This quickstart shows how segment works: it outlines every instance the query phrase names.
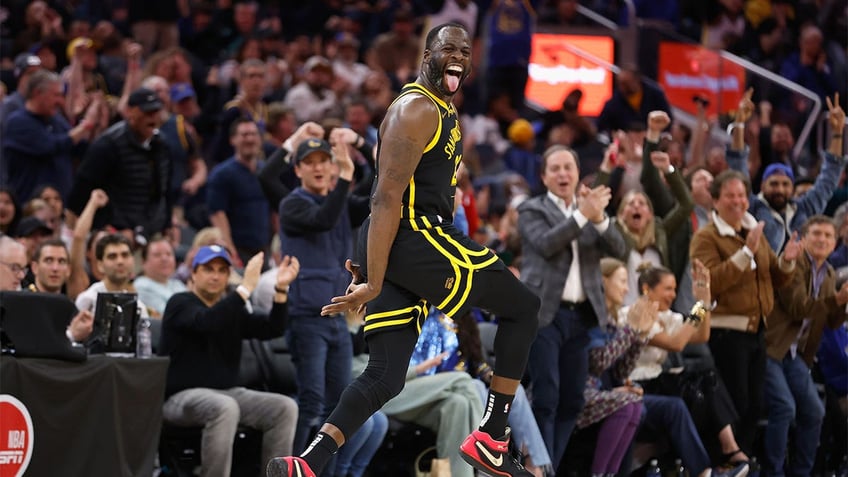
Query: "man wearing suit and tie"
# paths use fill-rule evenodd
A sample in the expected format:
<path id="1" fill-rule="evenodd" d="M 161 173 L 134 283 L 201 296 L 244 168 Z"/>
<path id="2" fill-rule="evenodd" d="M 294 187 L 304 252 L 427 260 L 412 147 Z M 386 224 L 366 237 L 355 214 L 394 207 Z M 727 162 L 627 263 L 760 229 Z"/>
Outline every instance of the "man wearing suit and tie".
<path id="1" fill-rule="evenodd" d="M 611 190 L 604 185 L 591 190 L 579 184 L 579 169 L 576 152 L 566 147 L 557 145 L 549 148 L 542 156 L 542 181 L 548 192 L 524 202 L 519 208 L 518 225 L 522 240 L 523 260 L 521 280 L 541 298 L 538 335 L 532 347 L 528 366 L 534 389 L 533 410 L 555 466 L 560 462 L 579 413 L 583 405 L 583 393 L 588 371 L 588 355 L 585 349 L 589 341 L 588 330 L 599 325 L 605 326 L 608 317 L 601 283 L 600 258 L 607 255 L 622 259 L 626 250 L 623 238 L 604 213 L 611 197 Z"/>

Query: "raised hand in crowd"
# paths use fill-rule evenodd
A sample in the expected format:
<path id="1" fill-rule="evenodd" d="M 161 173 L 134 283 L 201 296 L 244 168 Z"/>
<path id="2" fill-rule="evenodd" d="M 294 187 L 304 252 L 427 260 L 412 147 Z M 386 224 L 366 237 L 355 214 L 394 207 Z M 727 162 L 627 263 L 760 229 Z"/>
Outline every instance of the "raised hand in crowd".
<path id="1" fill-rule="evenodd" d="M 629 309 L 627 315 L 627 323 L 630 328 L 641 335 L 646 335 L 651 329 L 657 318 L 658 310 L 658 304 L 647 297 L 643 295 L 638 298 Z"/>
<path id="2" fill-rule="evenodd" d="M 577 194 L 577 205 L 579 210 L 590 222 L 599 223 L 603 221 L 605 217 L 605 210 L 611 199 L 611 190 L 608 186 L 601 185 L 591 189 L 581 184 Z"/>
<path id="3" fill-rule="evenodd" d="M 141 66 L 141 56 L 144 48 L 139 44 L 134 42 L 126 45 L 124 49 L 124 53 L 127 61 L 127 68 L 120 99 L 117 106 L 117 112 L 125 117 L 127 112 L 129 95 L 141 85 L 143 72 Z"/>
<path id="4" fill-rule="evenodd" d="M 336 141 L 340 141 L 345 144 L 355 145 L 359 140 L 359 134 L 349 128 L 336 128 L 331 131 L 330 136 L 329 142 L 333 145 Z"/>
<path id="5" fill-rule="evenodd" d="M 748 88 L 743 95 L 738 105 L 734 120 L 737 124 L 744 124 L 752 117 L 755 110 L 755 106 L 752 100 L 752 96 L 754 91 L 753 88 Z"/>
<path id="6" fill-rule="evenodd" d="M 745 147 L 745 126 L 752 116 L 755 111 L 755 106 L 751 98 L 753 94 L 753 88 L 749 88 L 743 95 L 738 105 L 735 113 L 733 126 L 731 132 L 731 144 L 730 149 L 736 151 L 742 151 Z"/>
<path id="7" fill-rule="evenodd" d="M 62 18 L 54 9 L 47 7 L 44 11 L 41 17 L 41 35 L 42 41 L 54 38 L 61 39 L 65 38 L 65 34 L 62 23 Z"/>
<path id="8" fill-rule="evenodd" d="M 104 190 L 100 189 L 93 189 L 90 194 L 90 198 L 85 208 L 92 207 L 97 210 L 107 205 L 109 200 L 108 196 Z"/>
<path id="9" fill-rule="evenodd" d="M 661 151 L 653 151 L 650 156 L 650 160 L 656 169 L 664 173 L 670 169 L 671 163 L 670 157 L 668 153 Z"/>
<path id="10" fill-rule="evenodd" d="M 310 121 L 305 122 L 284 142 L 283 147 L 287 150 L 292 152 L 296 151 L 301 142 L 307 139 L 322 139 L 325 134 L 325 129 L 317 123 Z"/>
<path id="11" fill-rule="evenodd" d="M 763 235 L 763 230 L 766 223 L 760 220 L 757 225 L 753 229 L 749 230 L 746 239 L 746 245 L 750 251 L 755 255 L 760 245 L 761 239 Z"/>
<path id="12" fill-rule="evenodd" d="M 781 257 L 786 262 L 793 262 L 800 257 L 804 249 L 804 244 L 803 240 L 799 240 L 799 236 L 797 231 L 794 231 L 790 239 L 785 245 Z"/>
<path id="13" fill-rule="evenodd" d="M 647 139 L 652 142 L 656 142 L 659 141 L 661 133 L 671 124 L 671 120 L 669 116 L 665 111 L 658 110 L 656 111 L 651 111 L 648 116 L 647 125 Z"/>
<path id="14" fill-rule="evenodd" d="M 73 317 L 68 327 L 68 331 L 73 341 L 79 343 L 85 341 L 91 334 L 93 330 L 93 314 L 88 310 L 81 310 Z"/>
<path id="15" fill-rule="evenodd" d="M 255 289 L 259 281 L 264 261 L 264 252 L 260 252 L 251 257 L 244 269 L 243 279 L 240 286 L 247 290 L 247 297 L 243 296 L 246 300 Z"/>
<path id="16" fill-rule="evenodd" d="M 846 116 L 840 105 L 839 98 L 839 93 L 836 92 L 832 101 L 830 97 L 826 97 L 826 103 L 829 111 L 828 118 L 831 135 L 831 140 L 828 152 L 837 157 L 842 156 L 843 144 L 843 137 L 846 120 Z"/>
<path id="17" fill-rule="evenodd" d="M 611 173 L 613 169 L 624 164 L 619 158 L 620 154 L 619 142 L 615 139 L 607 146 L 600 166 L 600 170 L 607 173 Z"/>
<path id="18" fill-rule="evenodd" d="M 710 274 L 709 269 L 697 258 L 691 262 L 692 282 L 692 292 L 695 300 L 703 302 L 707 308 L 710 308 L 712 300 L 710 289 Z"/>
<path id="19" fill-rule="evenodd" d="M 112 109 L 109 102 L 102 91 L 91 92 L 93 106 L 96 110 L 96 121 L 90 140 L 94 140 L 97 137 L 110 126 L 110 122 L 112 115 Z"/>
<path id="20" fill-rule="evenodd" d="M 80 114 L 84 111 L 84 115 L 77 125 L 71 131 L 70 137 L 75 144 L 82 140 L 92 140 L 97 130 L 100 123 L 101 109 L 101 102 L 97 100 L 97 97 L 93 95 L 86 95 L 80 99 L 84 102 L 78 105 Z M 78 117 L 77 113 L 72 117 Z"/>
<path id="21" fill-rule="evenodd" d="M 848 281 L 846 281 L 839 289 L 836 294 L 836 301 L 838 305 L 842 306 L 848 303 Z"/>
<path id="22" fill-rule="evenodd" d="M 759 118 L 761 127 L 771 127 L 771 114 L 773 110 L 773 105 L 768 101 L 761 101 L 758 106 L 759 110 Z"/>
<path id="23" fill-rule="evenodd" d="M 351 130 L 346 128 L 335 128 L 330 135 L 330 143 L 332 147 L 333 157 L 339 168 L 339 178 L 350 181 L 353 177 L 354 169 L 354 165 L 349 148 L 351 141 L 356 142 L 358 139 L 358 134 Z"/>
<path id="24" fill-rule="evenodd" d="M 143 48 L 141 44 L 135 42 L 131 42 L 126 45 L 125 49 L 125 53 L 127 60 L 128 70 L 132 68 L 136 68 L 137 69 L 141 67 L 141 63 Z"/>
<path id="25" fill-rule="evenodd" d="M 282 259 L 278 267 L 278 270 L 276 275 L 275 290 L 287 290 L 290 284 L 292 283 L 299 273 L 300 265 L 297 257 L 286 255 Z"/>

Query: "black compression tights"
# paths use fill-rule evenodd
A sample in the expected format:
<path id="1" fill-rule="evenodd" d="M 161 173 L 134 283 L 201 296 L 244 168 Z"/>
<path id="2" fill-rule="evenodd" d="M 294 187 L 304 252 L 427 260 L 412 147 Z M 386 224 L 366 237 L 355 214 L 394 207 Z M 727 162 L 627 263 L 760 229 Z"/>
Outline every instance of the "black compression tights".
<path id="1" fill-rule="evenodd" d="M 539 299 L 522 284 L 508 270 L 498 271 L 483 270 L 477 273 L 469 302 L 479 307 L 494 312 L 498 319 L 498 330 L 494 344 L 496 364 L 495 374 L 506 378 L 520 380 L 524 372 L 530 347 L 535 336 L 538 324 Z M 347 439 L 375 412 L 387 401 L 398 394 L 403 388 L 410 358 L 417 340 L 417 334 L 413 325 L 400 329 L 375 333 L 368 337 L 370 359 L 366 368 L 341 395 L 338 405 L 329 417 L 327 422 L 338 427 Z"/>

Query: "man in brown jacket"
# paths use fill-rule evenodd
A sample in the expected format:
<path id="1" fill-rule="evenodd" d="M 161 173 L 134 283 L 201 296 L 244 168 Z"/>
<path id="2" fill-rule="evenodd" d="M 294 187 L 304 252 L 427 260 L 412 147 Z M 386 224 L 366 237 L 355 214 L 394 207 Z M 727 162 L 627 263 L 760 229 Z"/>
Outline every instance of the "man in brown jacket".
<path id="1" fill-rule="evenodd" d="M 802 244 L 805 251 L 799 259 L 791 281 L 777 292 L 775 309 L 768 318 L 766 334 L 767 358 L 765 384 L 768 424 L 764 445 L 766 470 L 770 476 L 782 476 L 789 429 L 794 419 L 794 454 L 789 475 L 811 475 L 825 410 L 816 390 L 809 370 L 819 345 L 825 325 L 837 329 L 847 317 L 845 305 L 848 301 L 848 281 L 836 290 L 835 272 L 826 260 L 836 246 L 836 229 L 834 221 L 830 217 L 815 215 L 807 220 L 802 229 Z"/>
<path id="2" fill-rule="evenodd" d="M 725 455 L 725 460 L 733 461 L 740 460 L 738 454 L 752 455 L 757 423 L 760 417 L 766 358 L 762 321 L 771 313 L 774 303 L 774 291 L 788 282 L 801 250 L 800 242 L 793 240 L 785 249 L 779 260 L 762 234 L 764 225 L 748 213 L 750 188 L 747 178 L 737 171 L 728 170 L 716 176 L 710 191 L 715 203 L 711 223 L 703 227 L 693 236 L 690 247 L 690 260 L 698 259 L 709 269 L 715 308 L 711 317 L 711 334 L 709 343 L 716 365 L 731 395 L 740 418 L 735 430 L 741 449 Z"/>

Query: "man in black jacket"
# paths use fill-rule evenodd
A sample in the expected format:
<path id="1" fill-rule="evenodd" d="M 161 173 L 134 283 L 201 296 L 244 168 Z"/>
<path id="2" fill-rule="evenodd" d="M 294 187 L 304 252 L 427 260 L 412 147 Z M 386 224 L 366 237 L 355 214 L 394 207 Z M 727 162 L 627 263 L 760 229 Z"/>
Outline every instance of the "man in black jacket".
<path id="1" fill-rule="evenodd" d="M 99 188 L 104 190 L 110 199 L 108 204 L 95 215 L 94 229 L 110 225 L 120 231 L 136 231 L 149 238 L 170 228 L 172 206 L 167 193 L 170 181 L 170 152 L 164 141 L 159 137 L 162 103 L 154 91 L 146 88 L 140 88 L 129 94 L 127 119 L 112 126 L 91 144 L 79 169 L 69 197 L 69 209 L 79 216 L 85 206 L 93 189 Z"/>
<path id="2" fill-rule="evenodd" d="M 231 258 L 224 248 L 215 245 L 200 248 L 192 262 L 193 291 L 176 294 L 169 300 L 164 313 L 159 354 L 170 358 L 163 415 L 164 421 L 177 426 L 204 426 L 201 449 L 202 476 L 228 476 L 231 467 L 233 442 L 238 424 L 242 423 L 263 432 L 262 466 L 276 454 L 291 452 L 298 411 L 294 400 L 284 395 L 250 390 L 237 386 L 242 343 L 245 338 L 271 339 L 282 335 L 288 319 L 287 301 L 288 286 L 299 272 L 299 262 L 293 257 L 284 257 L 277 273 L 273 306 L 269 316 L 253 314 L 248 299 L 258 282 L 264 254 L 260 253 L 251 258 L 245 269 L 243 282 L 233 293 L 226 294 L 227 281 L 230 274 Z"/>

